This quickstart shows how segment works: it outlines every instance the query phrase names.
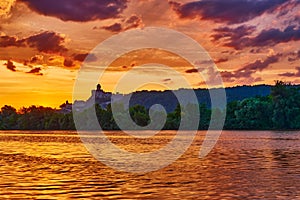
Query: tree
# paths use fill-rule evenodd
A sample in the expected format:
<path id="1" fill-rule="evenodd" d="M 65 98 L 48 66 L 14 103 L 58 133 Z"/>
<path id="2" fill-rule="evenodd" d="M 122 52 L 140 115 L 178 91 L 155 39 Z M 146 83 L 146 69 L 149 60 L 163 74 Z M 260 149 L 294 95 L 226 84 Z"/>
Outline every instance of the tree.
<path id="1" fill-rule="evenodd" d="M 232 130 L 237 129 L 238 125 L 238 121 L 237 119 L 236 112 L 238 108 L 239 104 L 239 101 L 232 101 L 227 104 L 226 111 L 226 117 L 224 127 L 225 129 Z"/>
<path id="2" fill-rule="evenodd" d="M 129 112 L 132 119 L 137 125 L 142 126 L 147 126 L 150 120 L 148 113 L 145 107 L 140 105 L 134 105 L 133 107 L 129 108 Z"/>
<path id="3" fill-rule="evenodd" d="M 207 104 L 201 104 L 199 105 L 200 117 L 199 128 L 197 129 L 202 130 L 206 130 L 208 129 L 211 117 L 211 110 L 205 105 Z"/>
<path id="4" fill-rule="evenodd" d="M 181 120 L 181 109 L 180 104 L 178 104 L 173 112 L 169 113 L 168 112 L 167 118 L 166 125 L 165 123 L 164 129 L 171 130 L 178 130 L 179 128 L 179 127 Z"/>
<path id="5" fill-rule="evenodd" d="M 295 87 L 294 88 L 291 84 L 280 81 L 276 81 L 275 86 L 272 88 L 271 93 L 274 109 L 272 120 L 274 124 L 274 128 L 279 129 L 295 129 L 300 128 L 300 121 L 299 123 L 300 115 L 300 99 L 299 88 Z"/>
<path id="6" fill-rule="evenodd" d="M 254 98 L 249 98 L 242 101 L 238 103 L 238 107 L 236 111 L 235 110 L 236 122 L 236 126 L 238 126 L 234 129 L 250 129 L 255 130 L 268 129 L 272 128 L 272 121 L 269 116 L 273 115 L 272 114 L 272 103 L 270 98 L 261 97 L 258 97 Z"/>
<path id="7" fill-rule="evenodd" d="M 0 124 L 0 128 L 6 130 L 16 129 L 17 115 L 16 109 L 11 106 L 5 105 L 5 106 L 1 108 L 1 112 L 0 116 L 1 119 Z"/>

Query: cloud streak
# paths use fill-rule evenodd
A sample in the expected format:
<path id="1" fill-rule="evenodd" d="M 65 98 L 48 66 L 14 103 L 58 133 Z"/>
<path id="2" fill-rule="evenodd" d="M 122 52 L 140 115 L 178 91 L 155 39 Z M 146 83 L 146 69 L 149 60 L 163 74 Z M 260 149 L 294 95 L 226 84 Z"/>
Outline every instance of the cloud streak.
<path id="1" fill-rule="evenodd" d="M 298 71 L 294 72 L 287 72 L 279 74 L 279 76 L 286 77 L 300 77 L 300 67 L 296 67 L 296 70 Z"/>
<path id="2" fill-rule="evenodd" d="M 231 82 L 237 79 L 253 79 L 253 81 L 257 81 L 260 79 L 254 79 L 252 75 L 256 73 L 258 71 L 262 71 L 269 67 L 271 64 L 279 62 L 280 59 L 282 55 L 281 54 L 278 54 L 267 57 L 265 60 L 257 60 L 244 66 L 241 68 L 231 72 L 227 71 L 220 72 L 224 80 L 230 82 Z"/>
<path id="3" fill-rule="evenodd" d="M 300 41 L 300 28 L 296 28 L 296 26 L 289 26 L 282 30 L 274 28 L 266 30 L 262 30 L 260 33 L 255 36 L 249 36 L 255 32 L 255 27 L 251 26 L 247 26 L 243 25 L 236 28 L 222 27 L 213 30 L 217 32 L 210 37 L 214 38 L 211 40 L 215 42 L 219 41 L 223 41 L 225 46 L 232 47 L 237 50 L 240 50 L 249 47 L 257 47 L 270 46 L 274 46 L 281 43 L 286 43 L 292 41 Z"/>
<path id="4" fill-rule="evenodd" d="M 99 27 L 95 27 L 92 29 L 103 29 L 111 32 L 116 33 L 123 31 L 124 31 L 135 28 L 142 27 L 143 25 L 142 19 L 136 15 L 132 15 L 132 16 L 126 19 L 121 22 L 117 22 L 113 24 L 105 26 Z"/>
<path id="5" fill-rule="evenodd" d="M 283 4 L 289 0 L 263 0 L 259 1 L 255 0 L 230 0 L 226 1 L 222 0 L 204 0 L 191 2 L 185 4 L 181 4 L 173 1 L 170 2 L 173 8 L 181 18 L 198 18 L 206 20 L 211 20 L 219 23 L 236 24 L 245 22 L 255 18 L 267 12 L 271 12 L 279 6 Z"/>
<path id="6" fill-rule="evenodd" d="M 67 48 L 64 46 L 65 38 L 58 34 L 54 32 L 50 32 L 46 31 L 23 39 L 18 39 L 17 37 L 7 36 L 1 36 L 0 39 L 0 47 L 28 47 L 37 49 L 40 52 L 52 54 L 58 53 L 62 53 L 67 51 Z"/>

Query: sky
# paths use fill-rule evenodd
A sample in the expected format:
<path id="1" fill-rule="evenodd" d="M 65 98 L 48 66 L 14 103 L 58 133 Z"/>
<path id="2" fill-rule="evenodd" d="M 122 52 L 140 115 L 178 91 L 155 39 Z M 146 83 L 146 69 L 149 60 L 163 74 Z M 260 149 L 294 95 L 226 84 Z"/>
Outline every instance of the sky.
<path id="1" fill-rule="evenodd" d="M 274 84 L 274 80 L 281 80 L 300 85 L 300 0 L 202 0 L 198 1 L 184 0 L 68 0 L 59 1 L 46 0 L 0 0 L 0 106 L 11 105 L 17 108 L 32 105 L 37 105 L 57 107 L 67 100 L 71 101 L 75 82 L 79 72 L 84 63 L 97 62 L 97 55 L 93 54 L 93 49 L 109 38 L 134 30 L 143 30 L 149 27 L 159 27 L 175 30 L 194 40 L 206 50 L 222 78 L 224 86 L 229 87 L 240 85 Z M 161 49 L 143 49 L 121 55 L 109 65 L 103 76 L 99 81 L 105 91 L 115 91 L 116 86 L 123 77 L 130 74 L 132 82 L 152 77 L 148 84 L 135 88 L 128 88 L 116 92 L 127 93 L 137 89 L 157 90 L 183 88 L 178 74 L 188 80 L 192 88 L 205 88 L 206 84 L 201 77 L 198 72 L 205 69 L 210 63 L 203 61 L 200 68 L 195 69 L 193 65 L 178 55 Z M 213 72 L 207 70 L 208 75 L 213 79 Z M 170 38 L 165 44 L 172 43 Z M 91 70 L 97 73 L 97 67 Z"/>

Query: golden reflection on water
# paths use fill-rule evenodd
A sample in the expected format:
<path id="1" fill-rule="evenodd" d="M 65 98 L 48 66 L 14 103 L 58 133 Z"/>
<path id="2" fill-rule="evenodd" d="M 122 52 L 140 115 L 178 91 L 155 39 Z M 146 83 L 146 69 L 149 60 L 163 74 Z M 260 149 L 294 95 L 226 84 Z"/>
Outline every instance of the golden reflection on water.
<path id="1" fill-rule="evenodd" d="M 86 150 L 76 132 L 60 131 L 51 132 L 47 131 L 38 132 L 2 131 L 0 135 L 0 199 L 40 198 L 49 199 L 81 198 L 98 199 L 300 199 L 300 193 L 298 189 L 300 185 L 300 132 L 279 133 L 264 131 L 254 132 L 224 131 L 212 152 L 206 157 L 202 159 L 197 158 L 205 132 L 200 131 L 188 151 L 175 162 L 163 169 L 145 174 L 134 174 L 116 171 L 95 160 Z M 150 139 L 135 139 L 115 131 L 107 133 L 112 141 L 126 150 L 137 152 L 145 152 L 161 148 L 173 139 L 175 131 L 165 131 Z M 153 162 L 160 162 L 159 158 Z"/>

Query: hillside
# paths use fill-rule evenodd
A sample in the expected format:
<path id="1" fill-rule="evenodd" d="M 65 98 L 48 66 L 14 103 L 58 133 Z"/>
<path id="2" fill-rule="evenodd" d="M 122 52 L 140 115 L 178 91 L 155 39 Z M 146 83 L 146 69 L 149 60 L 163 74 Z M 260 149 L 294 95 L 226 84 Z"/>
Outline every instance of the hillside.
<path id="1" fill-rule="evenodd" d="M 154 104 L 159 104 L 163 105 L 168 112 L 172 112 L 175 108 L 178 102 L 175 96 L 172 91 L 140 91 L 132 94 L 130 102 L 130 107 L 137 104 L 145 106 L 147 108 L 151 107 Z M 237 100 L 242 100 L 250 97 L 261 96 L 266 96 L 270 94 L 271 88 L 273 86 L 265 85 L 258 85 L 256 86 L 239 86 L 225 89 L 227 98 L 227 102 L 231 102 Z M 209 108 L 210 104 L 210 100 L 209 91 L 206 89 L 195 89 L 195 93 L 198 99 L 199 103 L 205 103 Z M 214 89 L 217 90 L 219 89 Z"/>

